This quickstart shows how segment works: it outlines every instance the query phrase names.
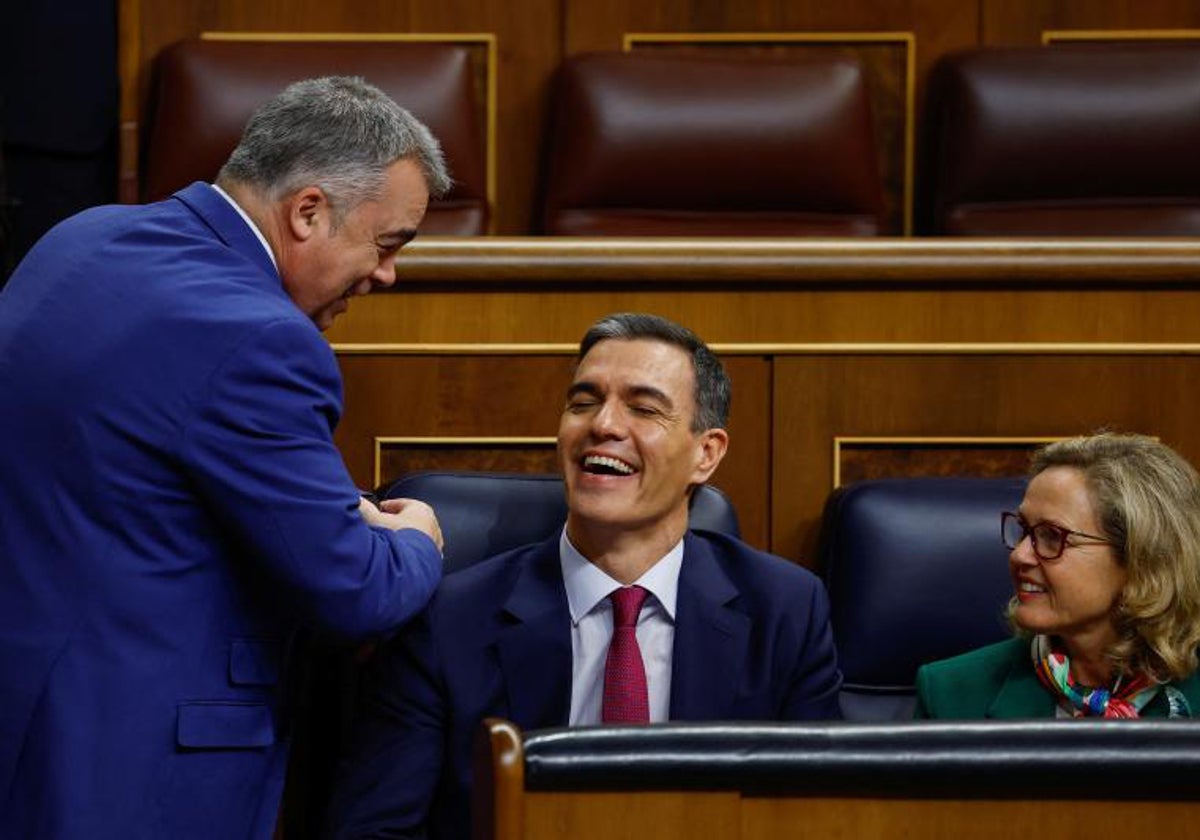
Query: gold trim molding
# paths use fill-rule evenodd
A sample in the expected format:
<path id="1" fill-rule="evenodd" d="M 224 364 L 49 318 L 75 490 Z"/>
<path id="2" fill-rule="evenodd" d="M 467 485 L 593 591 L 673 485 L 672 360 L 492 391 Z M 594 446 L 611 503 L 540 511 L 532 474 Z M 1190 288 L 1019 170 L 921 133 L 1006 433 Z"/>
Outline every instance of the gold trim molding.
<path id="1" fill-rule="evenodd" d="M 841 455 L 843 446 L 860 445 L 883 445 L 894 444 L 899 446 L 910 445 L 939 446 L 1010 446 L 1043 445 L 1063 438 L 1059 436 L 1037 436 L 1029 437 L 999 436 L 993 437 L 973 436 L 835 436 L 832 443 L 832 463 L 833 481 L 832 488 L 836 490 L 842 486 L 841 477 Z"/>
<path id="2" fill-rule="evenodd" d="M 1080 42 L 1139 41 L 1156 41 L 1200 40 L 1200 29 L 1120 29 L 1106 30 L 1082 29 L 1080 30 L 1044 30 L 1041 34 L 1042 45 L 1047 46 L 1057 43 Z"/>
<path id="3" fill-rule="evenodd" d="M 990 355 L 1013 356 L 1042 355 L 1082 356 L 1118 355 L 1155 356 L 1200 356 L 1200 343 L 1157 344 L 1152 343 L 899 343 L 864 342 L 858 343 L 713 343 L 709 345 L 715 353 L 728 356 L 901 355 Z M 447 343 L 443 344 L 395 343 L 335 343 L 330 345 L 336 354 L 348 356 L 374 355 L 387 356 L 506 355 L 551 355 L 574 356 L 578 351 L 578 344 L 536 343 Z"/>
<path id="4" fill-rule="evenodd" d="M 411 436 L 404 437 L 384 436 L 375 436 L 374 441 L 373 472 L 374 480 L 372 486 L 377 487 L 382 483 L 381 470 L 382 457 L 384 448 L 390 445 L 395 447 L 412 446 L 431 447 L 435 446 L 450 447 L 456 446 L 533 447 L 541 446 L 556 447 L 557 439 L 551 436 Z"/>

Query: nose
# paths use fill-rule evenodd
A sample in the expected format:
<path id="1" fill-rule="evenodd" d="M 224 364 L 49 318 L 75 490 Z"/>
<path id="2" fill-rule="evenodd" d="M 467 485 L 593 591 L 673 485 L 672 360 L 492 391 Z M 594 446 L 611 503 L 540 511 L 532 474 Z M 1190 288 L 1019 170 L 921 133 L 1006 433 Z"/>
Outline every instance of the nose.
<path id="1" fill-rule="evenodd" d="M 379 285 L 385 287 L 391 287 L 396 281 L 396 265 L 395 267 L 396 255 L 394 252 L 390 252 L 381 259 L 375 270 L 371 275 L 373 280 Z"/>
<path id="2" fill-rule="evenodd" d="M 1038 559 L 1033 550 L 1032 541 L 1032 536 L 1027 533 L 1020 540 L 1014 548 L 1010 550 L 1009 560 L 1012 565 L 1025 566 L 1032 566 L 1037 565 Z"/>
<path id="3" fill-rule="evenodd" d="M 594 436 L 603 439 L 618 439 L 625 436 L 626 428 L 622 412 L 617 402 L 613 400 L 606 400 L 592 415 L 591 429 Z"/>

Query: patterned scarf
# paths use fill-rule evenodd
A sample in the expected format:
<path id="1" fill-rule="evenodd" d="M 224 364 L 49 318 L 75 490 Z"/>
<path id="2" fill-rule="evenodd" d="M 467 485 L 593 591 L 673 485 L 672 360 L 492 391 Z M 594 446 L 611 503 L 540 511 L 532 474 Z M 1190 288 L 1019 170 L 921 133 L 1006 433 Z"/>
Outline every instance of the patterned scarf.
<path id="1" fill-rule="evenodd" d="M 1162 686 L 1141 673 L 1125 681 L 1119 676 L 1112 689 L 1084 686 L 1075 681 L 1070 674 L 1070 661 L 1060 642 L 1046 635 L 1036 635 L 1031 645 L 1031 654 L 1035 671 L 1040 681 L 1074 717 L 1094 716 L 1109 718 L 1138 718 L 1142 709 L 1158 694 Z M 1171 716 L 1175 718 L 1175 698 L 1171 696 Z M 1176 690 L 1181 701 L 1183 695 Z"/>

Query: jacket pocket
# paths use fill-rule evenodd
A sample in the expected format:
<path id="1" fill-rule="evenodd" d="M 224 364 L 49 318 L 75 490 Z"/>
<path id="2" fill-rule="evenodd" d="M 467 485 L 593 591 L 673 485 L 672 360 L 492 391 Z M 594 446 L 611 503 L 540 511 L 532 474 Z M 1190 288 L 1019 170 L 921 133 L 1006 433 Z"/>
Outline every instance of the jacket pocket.
<path id="1" fill-rule="evenodd" d="M 266 704 L 220 701 L 197 701 L 181 703 L 178 707 L 177 742 L 179 747 L 202 749 L 249 749 L 267 747 L 275 742 L 274 722 L 271 710 Z"/>

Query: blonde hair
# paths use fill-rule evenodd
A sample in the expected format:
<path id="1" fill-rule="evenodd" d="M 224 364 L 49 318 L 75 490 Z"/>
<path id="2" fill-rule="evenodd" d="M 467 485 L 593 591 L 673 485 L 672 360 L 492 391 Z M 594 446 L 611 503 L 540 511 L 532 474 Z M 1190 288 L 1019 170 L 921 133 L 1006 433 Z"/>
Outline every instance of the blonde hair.
<path id="1" fill-rule="evenodd" d="M 1107 432 L 1055 442 L 1034 453 L 1031 476 L 1058 465 L 1081 470 L 1105 536 L 1111 539 L 1128 577 L 1113 614 L 1119 640 L 1106 652 L 1118 673 L 1142 672 L 1161 682 L 1186 677 L 1198 668 L 1196 648 L 1200 645 L 1200 477 L 1189 463 L 1169 447 L 1148 436 Z"/>

